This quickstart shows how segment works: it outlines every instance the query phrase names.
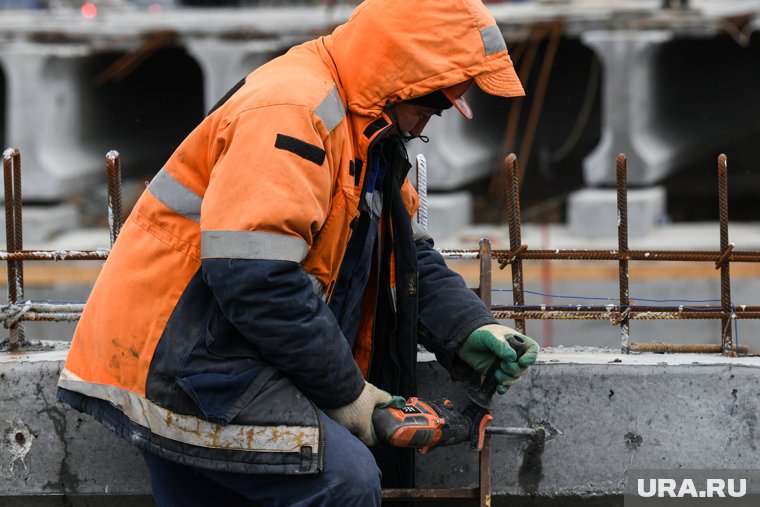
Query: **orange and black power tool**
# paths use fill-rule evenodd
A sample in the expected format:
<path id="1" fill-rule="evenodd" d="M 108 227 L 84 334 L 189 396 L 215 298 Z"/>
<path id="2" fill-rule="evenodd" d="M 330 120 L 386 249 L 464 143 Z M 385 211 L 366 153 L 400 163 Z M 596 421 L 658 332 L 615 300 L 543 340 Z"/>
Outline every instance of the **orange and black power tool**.
<path id="1" fill-rule="evenodd" d="M 372 419 L 374 430 L 381 441 L 397 447 L 419 448 L 423 453 L 436 446 L 446 446 L 468 441 L 473 449 L 481 451 L 486 428 L 491 422 L 491 400 L 498 384 L 494 375 L 502 360 L 498 359 L 491 365 L 478 389 L 467 392 L 471 402 L 461 413 L 455 410 L 451 401 L 423 401 L 416 397 L 409 398 L 403 408 L 379 408 L 374 411 Z M 525 343 L 522 337 L 513 334 L 507 341 L 516 352 L 518 359 L 525 351 Z"/>

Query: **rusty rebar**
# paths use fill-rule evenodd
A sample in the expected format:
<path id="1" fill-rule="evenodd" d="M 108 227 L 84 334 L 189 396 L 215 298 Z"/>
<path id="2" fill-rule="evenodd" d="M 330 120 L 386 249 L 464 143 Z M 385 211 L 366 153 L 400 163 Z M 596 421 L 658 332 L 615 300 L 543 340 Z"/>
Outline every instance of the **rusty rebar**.
<path id="1" fill-rule="evenodd" d="M 14 148 L 8 148 L 3 154 L 6 237 L 7 252 L 14 252 L 22 247 L 21 200 L 20 152 Z M 23 266 L 20 260 L 9 261 L 7 266 L 8 284 L 8 300 L 11 305 L 15 305 L 23 296 Z M 24 333 L 23 326 L 16 320 L 10 327 L 9 342 L 9 347 L 11 351 L 17 350 L 24 340 Z"/>
<path id="2" fill-rule="evenodd" d="M 510 246 L 511 252 L 516 252 L 521 246 L 521 220 L 519 190 L 519 171 L 516 154 L 512 153 L 505 158 L 506 186 L 507 194 L 506 199 L 507 221 L 509 232 Z M 513 298 L 514 305 L 524 305 L 522 255 L 518 254 L 511 263 Z M 526 323 L 524 319 L 515 319 L 515 329 L 521 333 L 526 333 Z"/>
<path id="3" fill-rule="evenodd" d="M 676 344 L 656 342 L 644 342 L 642 343 L 630 343 L 629 348 L 631 352 L 644 352 L 667 353 L 722 353 L 722 345 L 718 344 Z M 750 348 L 746 345 L 740 345 L 737 350 L 741 354 L 747 354 Z"/>
<path id="4" fill-rule="evenodd" d="M 15 250 L 23 250 L 22 192 L 21 171 L 21 163 L 20 152 L 16 149 L 13 155 L 13 185 L 14 217 L 13 223 L 14 227 L 15 245 Z M 17 299 L 23 300 L 24 296 L 24 283 L 23 264 L 20 259 L 16 264 Z"/>
<path id="5" fill-rule="evenodd" d="M 720 250 L 723 254 L 721 258 L 728 257 L 729 249 L 728 220 L 728 188 L 727 159 L 725 154 L 720 154 L 718 158 L 719 222 L 720 220 Z M 721 302 L 723 310 L 728 313 L 731 311 L 730 263 L 730 258 L 727 258 L 720 266 Z M 723 354 L 729 356 L 736 356 L 733 345 L 733 335 L 731 325 L 732 319 L 728 316 L 721 319 L 721 341 Z"/>
<path id="6" fill-rule="evenodd" d="M 123 225 L 122 216 L 121 168 L 120 155 L 116 150 L 110 150 L 106 156 L 106 162 L 108 186 L 108 218 L 111 246 L 113 246 L 118 236 Z"/>
<path id="7" fill-rule="evenodd" d="M 84 260 L 107 260 L 110 250 L 103 250 L 63 250 L 15 251 L 0 251 L 0 261 L 8 261 L 10 272 L 11 264 L 15 261 L 25 260 L 44 261 Z"/>
<path id="8" fill-rule="evenodd" d="M 629 268 L 628 261 L 626 257 L 628 253 L 628 228 L 627 205 L 627 161 L 624 154 L 618 154 L 616 161 L 616 178 L 618 225 L 618 251 L 621 257 L 618 262 L 619 266 L 619 288 L 621 312 L 625 315 L 620 321 L 621 343 L 621 351 L 628 354 L 629 332 L 629 320 L 626 313 L 629 303 Z"/>
<path id="9" fill-rule="evenodd" d="M 479 491 L 480 507 L 491 507 L 491 499 L 492 495 L 491 488 L 490 452 L 491 448 L 491 437 L 489 433 L 485 433 L 483 437 L 483 444 L 479 454 Z"/>
<path id="10" fill-rule="evenodd" d="M 481 299 L 490 312 L 492 305 L 492 270 L 491 243 L 489 239 L 484 238 L 479 241 L 480 273 L 478 292 Z M 491 440 L 489 434 L 485 434 L 482 447 L 479 456 L 479 494 L 481 506 L 491 506 L 491 481 L 490 454 Z"/>
<path id="11" fill-rule="evenodd" d="M 721 310 L 681 310 L 662 308 L 655 310 L 637 310 L 630 306 L 626 312 L 614 311 L 608 311 L 601 309 L 578 309 L 568 308 L 560 310 L 542 309 L 522 309 L 501 308 L 495 306 L 492 311 L 492 316 L 497 319 L 556 320 L 606 320 L 617 326 L 623 319 L 634 320 L 712 320 L 724 318 L 728 314 Z M 760 319 L 760 311 L 733 312 L 729 317 L 739 319 Z"/>
<path id="12" fill-rule="evenodd" d="M 401 501 L 423 501 L 428 500 L 433 501 L 441 499 L 479 499 L 479 492 L 477 488 L 388 488 L 382 490 L 382 498 L 386 500 Z"/>
<path id="13" fill-rule="evenodd" d="M 693 261 L 698 262 L 705 261 L 718 262 L 723 255 L 723 251 L 656 250 L 630 250 L 626 253 L 622 253 L 615 249 L 528 249 L 519 253 L 519 258 L 526 260 L 602 260 L 617 261 L 622 259 L 640 261 Z M 760 262 L 760 251 L 731 251 L 730 262 Z M 492 252 L 493 258 L 499 262 L 510 259 L 514 256 L 512 250 L 496 249 Z"/>

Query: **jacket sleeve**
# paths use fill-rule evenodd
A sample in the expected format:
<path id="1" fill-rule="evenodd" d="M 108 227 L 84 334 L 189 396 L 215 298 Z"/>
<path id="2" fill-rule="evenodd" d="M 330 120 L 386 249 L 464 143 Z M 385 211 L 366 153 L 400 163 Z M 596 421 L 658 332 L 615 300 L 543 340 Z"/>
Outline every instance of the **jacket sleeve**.
<path id="1" fill-rule="evenodd" d="M 215 160 L 201 211 L 201 252 L 203 276 L 228 319 L 244 337 L 259 348 L 262 358 L 285 374 L 300 390 L 320 407 L 329 408 L 345 405 L 358 397 L 364 385 L 363 378 L 334 316 L 314 290 L 314 285 L 301 266 L 327 216 L 336 168 L 331 166 L 320 128 L 306 109 L 296 106 L 270 106 L 243 113 L 221 128 L 217 139 L 212 142 Z"/>
<path id="2" fill-rule="evenodd" d="M 475 292 L 467 287 L 462 277 L 447 267 L 442 256 L 433 247 L 432 240 L 428 238 L 416 241 L 419 275 L 419 305 L 420 343 L 427 349 L 435 354 L 439 362 L 456 376 L 460 376 L 469 370 L 456 354 L 457 349 L 472 331 L 485 324 L 497 323 Z"/>
<path id="3" fill-rule="evenodd" d="M 227 318 L 245 337 L 256 345 L 264 359 L 286 375 L 308 397 L 322 408 L 340 407 L 358 398 L 364 386 L 364 380 L 333 314 L 323 301 L 315 295 L 312 283 L 298 264 L 286 261 L 229 259 L 203 259 L 202 264 L 204 280 L 211 287 Z"/>

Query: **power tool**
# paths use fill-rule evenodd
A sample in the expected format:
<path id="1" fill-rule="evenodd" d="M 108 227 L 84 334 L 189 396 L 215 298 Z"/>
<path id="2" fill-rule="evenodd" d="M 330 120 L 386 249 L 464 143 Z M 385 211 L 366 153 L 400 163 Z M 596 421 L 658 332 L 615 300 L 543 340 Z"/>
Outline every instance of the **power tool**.
<path id="1" fill-rule="evenodd" d="M 492 419 L 490 412 L 492 396 L 496 390 L 498 383 L 494 375 L 500 365 L 501 359 L 497 359 L 491 365 L 485 375 L 479 388 L 468 391 L 470 402 L 463 411 L 457 412 L 450 400 L 434 401 L 425 401 L 415 397 L 410 397 L 403 408 L 378 408 L 373 411 L 372 421 L 375 432 L 380 440 L 393 446 L 417 448 L 423 453 L 436 446 L 446 446 L 469 441 L 471 448 L 481 451 L 486 429 Z M 525 351 L 525 341 L 520 335 L 511 335 L 507 341 L 516 352 L 518 359 Z"/>

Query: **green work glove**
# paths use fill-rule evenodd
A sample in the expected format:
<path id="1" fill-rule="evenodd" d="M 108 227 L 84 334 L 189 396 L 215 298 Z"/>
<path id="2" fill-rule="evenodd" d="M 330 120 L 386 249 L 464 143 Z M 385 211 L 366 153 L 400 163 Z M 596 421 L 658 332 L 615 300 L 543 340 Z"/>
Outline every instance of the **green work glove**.
<path id="1" fill-rule="evenodd" d="M 391 406 L 398 408 L 406 403 L 402 397 L 391 395 L 385 391 L 377 388 L 367 381 L 363 390 L 359 397 L 351 403 L 338 408 L 326 409 L 325 413 L 331 418 L 348 429 L 368 446 L 375 445 L 378 441 L 371 423 L 374 408 Z"/>
<path id="2" fill-rule="evenodd" d="M 472 332 L 465 340 L 457 351 L 458 357 L 483 376 L 496 359 L 501 359 L 500 368 L 494 373 L 498 383 L 497 392 L 502 394 L 521 377 L 536 360 L 539 350 L 539 346 L 535 341 L 511 328 L 496 324 L 491 324 L 481 327 Z M 525 349 L 520 359 L 507 341 L 510 335 L 520 336 L 525 342 Z"/>

